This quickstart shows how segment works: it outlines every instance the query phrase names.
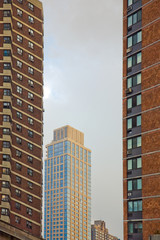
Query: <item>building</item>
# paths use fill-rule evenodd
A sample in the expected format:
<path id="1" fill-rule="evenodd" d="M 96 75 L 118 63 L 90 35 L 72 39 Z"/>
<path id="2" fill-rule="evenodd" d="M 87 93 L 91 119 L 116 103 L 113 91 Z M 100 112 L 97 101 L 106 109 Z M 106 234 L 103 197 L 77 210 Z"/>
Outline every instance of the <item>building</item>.
<path id="1" fill-rule="evenodd" d="M 47 152 L 47 157 L 45 160 L 45 179 L 44 183 L 45 187 L 44 196 L 44 238 L 47 240 L 71 240 L 76 239 L 83 240 L 87 240 L 91 238 L 91 151 L 84 146 L 84 134 L 81 132 L 69 126 L 67 126 L 54 130 L 54 140 L 50 144 L 46 146 Z"/>
<path id="2" fill-rule="evenodd" d="M 160 0 L 124 0 L 123 15 L 123 178 L 124 200 L 124 240 L 148 240 L 150 236 L 160 231 L 160 169 L 160 40 Z"/>
<path id="3" fill-rule="evenodd" d="M 42 141 L 43 103 L 42 101 L 43 91 L 43 14 L 42 3 L 37 0 L 1 0 L 0 3 L 0 102 L 0 193 L 0 225 L 5 223 L 12 228 L 22 230 L 34 238 L 39 238 L 41 235 L 41 199 L 42 191 L 41 187 L 42 177 Z"/>
<path id="4" fill-rule="evenodd" d="M 106 225 L 104 221 L 100 220 L 96 220 L 92 226 L 91 224 L 91 240 L 118 240 L 118 238 L 109 234 L 108 229 L 107 230 Z"/>

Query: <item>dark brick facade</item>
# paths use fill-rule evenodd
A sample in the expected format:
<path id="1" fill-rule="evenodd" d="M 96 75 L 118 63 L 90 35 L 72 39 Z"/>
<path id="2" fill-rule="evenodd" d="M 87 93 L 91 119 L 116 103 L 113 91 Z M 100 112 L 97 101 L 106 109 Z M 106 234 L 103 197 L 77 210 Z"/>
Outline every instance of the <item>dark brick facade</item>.
<path id="1" fill-rule="evenodd" d="M 27 232 L 38 238 L 41 236 L 41 205 L 42 191 L 41 187 L 42 181 L 42 165 L 43 123 L 43 13 L 42 4 L 37 0 L 23 0 L 21 4 L 19 0 L 12 0 L 7 3 L 0 0 L 0 35 L 0 97 L 0 166 L 0 187 L 2 194 L 0 194 L 1 207 L 0 208 L 0 218 L 1 220 Z M 3 187 L 5 181 L 9 182 L 9 186 Z M 20 209 L 17 209 L 16 204 L 20 203 Z M 4 29 L 8 26 L 6 23 L 10 24 L 10 29 Z M 7 108 L 2 104 L 7 103 Z M 9 160 L 5 159 L 6 153 Z M 20 195 L 16 194 L 19 189 Z M 9 90 L 11 93 L 4 93 Z M 32 4 L 30 10 L 29 3 Z M 5 146 L 6 142 L 10 144 Z M 5 75 L 9 78 L 4 78 Z M 7 120 L 3 119 L 7 117 Z M 28 213 L 29 208 L 30 214 Z"/>
<path id="2" fill-rule="evenodd" d="M 124 0 L 123 3 L 123 187 L 124 209 L 124 240 L 148 240 L 150 236 L 155 234 L 160 231 L 160 160 L 160 42 L 159 44 L 160 36 L 160 0 L 141 0 L 135 1 L 128 7 L 128 0 Z M 127 107 L 127 103 L 128 99 L 141 93 L 141 106 L 130 113 Z M 127 68 L 127 62 L 130 56 L 134 55 L 137 52 L 141 52 L 142 59 L 140 66 L 132 67 L 131 72 Z M 142 30 L 142 41 L 136 45 L 131 47 L 131 49 L 127 49 L 127 38 Z M 141 136 L 141 148 L 132 149 L 130 153 L 127 149 L 127 140 L 137 136 Z M 129 180 L 133 180 L 136 179 L 142 179 L 142 186 L 141 190 L 129 193 L 127 184 Z M 141 84 L 131 87 L 130 92 L 126 92 L 127 88 L 127 80 L 128 78 L 136 75 L 137 73 L 141 73 Z M 127 131 L 127 120 L 139 115 L 141 115 L 141 127 L 139 128 L 133 127 Z M 127 27 L 129 17 L 134 15 L 140 8 L 142 13 L 142 17 L 140 22 L 132 25 L 132 27 Z M 142 161 L 142 165 L 140 169 L 127 170 L 129 160 L 135 159 L 137 157 L 141 157 Z M 136 210 L 129 211 L 128 202 L 133 202 L 138 200 L 142 202 L 142 210 Z M 140 222 L 142 225 L 142 229 L 131 229 L 129 224 Z"/>

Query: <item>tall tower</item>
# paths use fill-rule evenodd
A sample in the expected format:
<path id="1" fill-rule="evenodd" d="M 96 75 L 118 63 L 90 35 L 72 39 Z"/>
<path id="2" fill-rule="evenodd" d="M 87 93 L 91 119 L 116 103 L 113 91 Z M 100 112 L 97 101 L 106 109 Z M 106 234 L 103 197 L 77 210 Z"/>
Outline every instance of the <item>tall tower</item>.
<path id="1" fill-rule="evenodd" d="M 86 240 L 91 239 L 91 151 L 84 146 L 84 134 L 81 132 L 69 126 L 65 126 L 54 131 L 54 140 L 47 147 L 47 157 L 45 161 L 45 176 L 44 215 L 44 238 L 47 240 L 74 240 L 72 239 Z"/>
<path id="2" fill-rule="evenodd" d="M 1 0 L 0 3 L 0 221 L 4 222 L 13 227 L 13 226 L 37 237 L 41 237 L 41 209 L 42 153 L 42 140 L 43 104 L 42 100 L 43 92 L 43 25 L 43 16 L 42 3 L 37 0 Z"/>
<path id="3" fill-rule="evenodd" d="M 123 176 L 124 198 L 124 240 L 148 240 L 150 235 L 160 232 L 160 144 L 160 0 L 123 0 L 124 5 L 123 14 Z"/>

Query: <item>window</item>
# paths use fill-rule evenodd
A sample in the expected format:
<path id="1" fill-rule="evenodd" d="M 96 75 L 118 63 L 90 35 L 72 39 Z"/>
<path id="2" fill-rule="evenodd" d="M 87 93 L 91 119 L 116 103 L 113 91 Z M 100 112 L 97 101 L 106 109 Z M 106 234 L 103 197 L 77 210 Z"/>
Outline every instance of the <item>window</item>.
<path id="1" fill-rule="evenodd" d="M 33 100 L 34 96 L 33 93 L 29 92 L 28 93 L 28 98 L 32 100 Z"/>
<path id="2" fill-rule="evenodd" d="M 22 167 L 22 165 L 18 163 L 16 163 L 16 169 L 20 171 L 21 171 Z"/>
<path id="3" fill-rule="evenodd" d="M 29 2 L 28 4 L 28 8 L 32 11 L 34 11 L 34 5 Z"/>
<path id="4" fill-rule="evenodd" d="M 33 150 L 33 144 L 29 143 L 28 144 L 28 148 L 29 150 Z"/>
<path id="5" fill-rule="evenodd" d="M 17 67 L 22 68 L 23 65 L 21 61 L 17 60 Z"/>
<path id="6" fill-rule="evenodd" d="M 128 191 L 139 190 L 143 189 L 142 188 L 142 179 L 134 179 L 132 180 L 128 180 Z"/>
<path id="7" fill-rule="evenodd" d="M 22 139 L 18 137 L 16 137 L 16 140 L 17 144 L 22 144 Z"/>
<path id="8" fill-rule="evenodd" d="M 16 182 L 19 184 L 21 184 L 21 177 L 17 176 L 16 176 Z"/>
<path id="9" fill-rule="evenodd" d="M 23 13 L 20 9 L 17 8 L 17 15 L 21 17 L 22 17 Z"/>
<path id="10" fill-rule="evenodd" d="M 137 64 L 141 63 L 142 59 L 142 56 L 140 51 L 139 53 L 135 54 L 132 56 L 127 58 L 127 69 L 133 68 L 132 67 L 137 65 Z"/>
<path id="11" fill-rule="evenodd" d="M 3 148 L 10 148 L 10 142 L 8 141 L 3 141 Z"/>
<path id="12" fill-rule="evenodd" d="M 9 175 L 10 175 L 10 169 L 8 168 L 2 168 L 2 174 Z"/>
<path id="13" fill-rule="evenodd" d="M 142 161 L 141 157 L 139 157 L 137 158 L 129 159 L 127 162 L 127 166 L 128 172 L 129 170 L 133 170 L 140 169 L 142 166 Z"/>
<path id="14" fill-rule="evenodd" d="M 28 111 L 33 112 L 34 111 L 34 107 L 30 105 L 28 105 Z"/>
<path id="15" fill-rule="evenodd" d="M 11 82 L 11 76 L 5 76 L 7 75 L 3 76 L 3 82 Z"/>
<path id="16" fill-rule="evenodd" d="M 141 84 L 141 73 L 139 73 L 131 77 L 127 78 L 127 88 L 130 88 L 138 85 Z"/>
<path id="17" fill-rule="evenodd" d="M 128 232 L 129 234 L 138 233 L 142 233 L 142 222 L 136 222 L 132 223 L 134 222 L 129 222 L 128 225 Z"/>
<path id="18" fill-rule="evenodd" d="M 22 93 L 22 88 L 19 86 L 17 86 L 17 93 L 23 94 Z"/>
<path id="19" fill-rule="evenodd" d="M 28 81 L 28 85 L 31 87 L 34 87 L 34 82 L 33 81 L 29 79 Z"/>
<path id="20" fill-rule="evenodd" d="M 18 124 L 16 124 L 16 127 L 17 131 L 22 132 L 22 126 Z"/>
<path id="21" fill-rule="evenodd" d="M 32 42 L 28 41 L 28 47 L 32 49 L 34 49 L 34 44 Z"/>
<path id="22" fill-rule="evenodd" d="M 5 43 L 11 43 L 11 37 L 7 36 L 4 36 L 3 41 Z"/>
<path id="23" fill-rule="evenodd" d="M 19 210 L 21 209 L 21 204 L 17 202 L 15 204 L 15 208 Z"/>
<path id="24" fill-rule="evenodd" d="M 27 173 L 29 176 L 33 176 L 33 170 L 32 170 L 28 168 L 27 171 Z"/>
<path id="25" fill-rule="evenodd" d="M 23 50 L 17 47 L 17 52 L 19 55 L 23 55 Z"/>
<path id="26" fill-rule="evenodd" d="M 33 163 L 33 157 L 32 156 L 28 156 L 28 162 Z"/>
<path id="27" fill-rule="evenodd" d="M 33 76 L 34 72 L 34 69 L 30 67 L 28 67 L 28 73 L 32 74 Z"/>
<path id="28" fill-rule="evenodd" d="M 9 50 L 4 50 L 3 52 L 3 56 L 11 56 L 11 51 Z"/>
<path id="29" fill-rule="evenodd" d="M 3 134 L 6 135 L 10 135 L 10 129 L 8 128 L 3 128 Z"/>
<path id="30" fill-rule="evenodd" d="M 32 209 L 27 207 L 27 214 L 31 216 L 32 216 Z"/>
<path id="31" fill-rule="evenodd" d="M 16 157 L 20 157 L 18 158 L 22 157 L 22 152 L 18 150 L 16 150 Z"/>
<path id="32" fill-rule="evenodd" d="M 22 100 L 18 99 L 17 100 L 17 105 L 22 106 Z"/>
<path id="33" fill-rule="evenodd" d="M 141 126 L 141 115 L 140 115 L 127 119 L 127 129 L 131 129 L 135 127 Z"/>
<path id="34" fill-rule="evenodd" d="M 11 11 L 9 10 L 4 10 L 3 12 L 3 16 L 6 17 L 10 17 L 11 15 Z"/>
<path id="35" fill-rule="evenodd" d="M 33 201 L 33 197 L 31 195 L 27 195 L 27 199 L 30 203 L 31 202 Z"/>
<path id="36" fill-rule="evenodd" d="M 138 1 L 140 0 L 128 0 L 128 6 L 129 6 L 137 2 Z"/>
<path id="37" fill-rule="evenodd" d="M 34 36 L 34 31 L 33 30 L 29 28 L 28 31 L 29 35 Z"/>
<path id="38" fill-rule="evenodd" d="M 32 223 L 30 221 L 26 221 L 26 227 L 30 229 L 32 229 Z"/>
<path id="39" fill-rule="evenodd" d="M 136 148 L 141 147 L 141 136 L 137 136 L 139 137 L 134 137 L 127 140 L 127 149 L 130 150 L 128 149 L 132 149 Z"/>
<path id="40" fill-rule="evenodd" d="M 142 41 L 142 31 L 140 31 L 136 33 L 127 38 L 127 46 L 128 48 L 133 46 Z"/>
<path id="41" fill-rule="evenodd" d="M 18 224 L 20 224 L 21 220 L 22 219 L 18 216 L 15 216 L 15 222 Z"/>
<path id="42" fill-rule="evenodd" d="M 21 112 L 17 112 L 17 118 L 22 119 L 22 113 Z"/>
<path id="43" fill-rule="evenodd" d="M 128 28 L 137 23 L 141 21 L 142 17 L 142 10 L 141 10 L 137 11 L 137 12 L 133 14 L 128 17 Z"/>
<path id="44" fill-rule="evenodd" d="M 33 125 L 34 121 L 33 123 L 33 119 L 28 117 L 28 123 L 31 125 Z"/>
<path id="45" fill-rule="evenodd" d="M 2 187 L 5 188 L 10 188 L 10 183 L 7 181 L 2 181 Z"/>
<path id="46" fill-rule="evenodd" d="M 28 59 L 32 62 L 34 62 L 34 58 L 33 55 L 29 54 L 28 55 Z"/>
<path id="47" fill-rule="evenodd" d="M 17 0 L 18 2 L 22 4 L 23 2 L 23 0 Z"/>
<path id="48" fill-rule="evenodd" d="M 3 154 L 3 161 L 10 161 L 11 160 L 10 155 L 7 154 Z"/>
<path id="49" fill-rule="evenodd" d="M 3 91 L 3 95 L 6 96 L 11 96 L 11 90 L 9 89 L 4 89 Z"/>
<path id="50" fill-rule="evenodd" d="M 15 192 L 16 196 L 21 197 L 21 191 L 18 189 L 16 189 Z"/>
<path id="51" fill-rule="evenodd" d="M 11 24 L 9 23 L 4 23 L 4 30 L 11 30 Z"/>
<path id="52" fill-rule="evenodd" d="M 19 35 L 17 35 L 17 41 L 22 43 L 23 41 L 23 37 Z"/>
<path id="53" fill-rule="evenodd" d="M 132 97 L 133 98 L 128 98 L 127 101 L 127 109 L 129 109 L 135 107 L 139 105 L 141 105 L 141 94 L 137 95 Z"/>
<path id="54" fill-rule="evenodd" d="M 17 27 L 20 29 L 22 29 L 23 25 L 21 24 L 23 23 L 17 22 Z"/>
<path id="55" fill-rule="evenodd" d="M 33 131 L 28 130 L 28 136 L 33 138 L 34 133 L 33 132 Z"/>
<path id="56" fill-rule="evenodd" d="M 11 0 L 3 0 L 3 3 L 6 4 L 11 3 Z"/>
<path id="57" fill-rule="evenodd" d="M 8 115 L 3 115 L 3 122 L 10 122 L 10 116 Z"/>
<path id="58" fill-rule="evenodd" d="M 10 103 L 8 102 L 3 102 L 3 108 L 10 109 L 11 107 Z"/>
<path id="59" fill-rule="evenodd" d="M 17 79 L 21 81 L 22 81 L 23 77 L 21 74 L 17 73 Z"/>
<path id="60" fill-rule="evenodd" d="M 34 18 L 30 16 L 28 16 L 28 20 L 30 23 L 34 23 Z"/>
<path id="61" fill-rule="evenodd" d="M 10 69 L 11 69 L 11 63 L 4 63 L 3 66 L 3 68 L 7 70 Z"/>
<path id="62" fill-rule="evenodd" d="M 9 209 L 5 208 L 1 208 L 1 215 L 4 215 L 9 216 Z"/>
<path id="63" fill-rule="evenodd" d="M 28 181 L 27 183 L 29 188 L 32 189 L 33 189 L 33 183 Z"/>
<path id="64" fill-rule="evenodd" d="M 9 195 L 2 195 L 2 201 L 5 202 L 9 202 L 10 200 Z"/>

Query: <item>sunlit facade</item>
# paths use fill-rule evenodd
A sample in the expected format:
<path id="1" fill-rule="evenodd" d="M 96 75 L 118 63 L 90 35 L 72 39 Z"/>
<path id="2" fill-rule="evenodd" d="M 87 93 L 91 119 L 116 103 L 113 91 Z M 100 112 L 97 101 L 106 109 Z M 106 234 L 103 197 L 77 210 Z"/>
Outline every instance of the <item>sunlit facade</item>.
<path id="1" fill-rule="evenodd" d="M 91 151 L 84 146 L 84 134 L 81 132 L 69 126 L 66 126 L 54 131 L 54 139 L 50 144 L 46 146 L 47 153 L 47 157 L 45 160 L 45 171 L 44 178 L 45 176 L 44 185 L 45 189 L 44 196 L 44 238 L 47 240 L 69 240 L 73 239 L 82 240 L 91 240 Z"/>

